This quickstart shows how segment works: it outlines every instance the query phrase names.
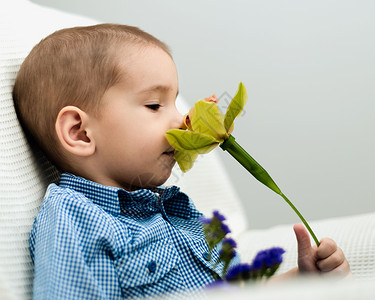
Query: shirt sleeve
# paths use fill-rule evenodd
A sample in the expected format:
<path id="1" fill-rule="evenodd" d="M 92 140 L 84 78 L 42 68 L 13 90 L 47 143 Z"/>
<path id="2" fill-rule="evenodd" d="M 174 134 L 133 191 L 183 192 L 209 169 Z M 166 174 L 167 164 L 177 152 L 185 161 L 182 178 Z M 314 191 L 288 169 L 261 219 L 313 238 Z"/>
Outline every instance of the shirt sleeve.
<path id="1" fill-rule="evenodd" d="M 119 239 L 113 232 L 112 227 L 116 225 L 114 220 L 109 215 L 86 199 L 66 194 L 62 194 L 50 187 L 47 192 L 42 208 L 35 221 L 30 240 L 31 254 L 35 267 L 34 280 L 33 299 L 121 299 L 121 290 L 114 265 L 114 260 L 117 255 Z"/>

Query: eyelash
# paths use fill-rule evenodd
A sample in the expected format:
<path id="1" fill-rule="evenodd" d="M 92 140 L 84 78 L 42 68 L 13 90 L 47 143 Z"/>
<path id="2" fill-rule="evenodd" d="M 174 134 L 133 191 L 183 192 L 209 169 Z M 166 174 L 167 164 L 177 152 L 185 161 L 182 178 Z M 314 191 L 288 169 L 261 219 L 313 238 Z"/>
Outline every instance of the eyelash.
<path id="1" fill-rule="evenodd" d="M 154 111 L 156 111 L 162 106 L 159 104 L 149 104 L 151 105 L 146 105 L 146 107 Z"/>

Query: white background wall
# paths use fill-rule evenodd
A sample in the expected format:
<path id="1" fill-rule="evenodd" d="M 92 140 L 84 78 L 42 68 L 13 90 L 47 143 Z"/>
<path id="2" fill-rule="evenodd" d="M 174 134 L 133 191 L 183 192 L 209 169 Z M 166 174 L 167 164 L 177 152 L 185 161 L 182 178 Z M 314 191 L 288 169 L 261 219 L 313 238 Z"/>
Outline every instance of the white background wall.
<path id="1" fill-rule="evenodd" d="M 319 0 L 311 1 L 289 0 L 248 1 L 242 0 L 194 0 L 184 1 L 162 0 L 155 1 L 97 0 L 33 0 L 33 2 L 92 17 L 102 22 L 113 22 L 135 25 L 165 41 L 171 47 L 179 73 L 181 94 L 192 104 L 199 99 L 215 93 L 222 98 L 223 107 L 228 99 L 225 93 L 233 96 L 239 81 L 243 81 L 248 90 L 249 100 L 244 114 L 236 121 L 234 135 L 239 143 L 265 167 L 285 193 L 309 220 L 374 211 L 375 207 L 374 189 L 375 149 L 375 0 Z M 294 214 L 279 197 L 257 182 L 228 155 L 217 149 L 231 177 L 246 208 L 251 228 L 262 228 L 281 223 L 298 221 Z"/>

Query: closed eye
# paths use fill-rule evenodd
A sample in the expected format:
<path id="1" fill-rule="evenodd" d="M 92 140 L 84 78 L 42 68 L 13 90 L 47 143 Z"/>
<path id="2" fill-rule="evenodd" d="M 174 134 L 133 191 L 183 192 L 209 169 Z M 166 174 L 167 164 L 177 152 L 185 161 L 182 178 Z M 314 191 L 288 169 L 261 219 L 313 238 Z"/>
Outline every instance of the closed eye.
<path id="1" fill-rule="evenodd" d="M 162 106 L 159 104 L 148 104 L 150 105 L 146 105 L 146 107 L 152 110 L 156 111 Z"/>

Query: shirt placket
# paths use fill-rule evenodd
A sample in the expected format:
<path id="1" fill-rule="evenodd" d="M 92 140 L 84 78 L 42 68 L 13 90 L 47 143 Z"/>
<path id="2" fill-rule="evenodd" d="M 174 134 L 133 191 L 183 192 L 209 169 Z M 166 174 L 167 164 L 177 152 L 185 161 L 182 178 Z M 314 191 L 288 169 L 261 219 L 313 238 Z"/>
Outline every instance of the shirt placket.
<path id="1" fill-rule="evenodd" d="M 167 221 L 167 222 L 173 226 L 173 224 L 170 220 L 165 210 L 164 205 L 164 200 L 163 198 L 165 194 L 166 190 L 162 190 L 161 194 L 160 192 L 158 198 L 158 203 L 159 209 L 162 215 L 163 219 Z"/>

